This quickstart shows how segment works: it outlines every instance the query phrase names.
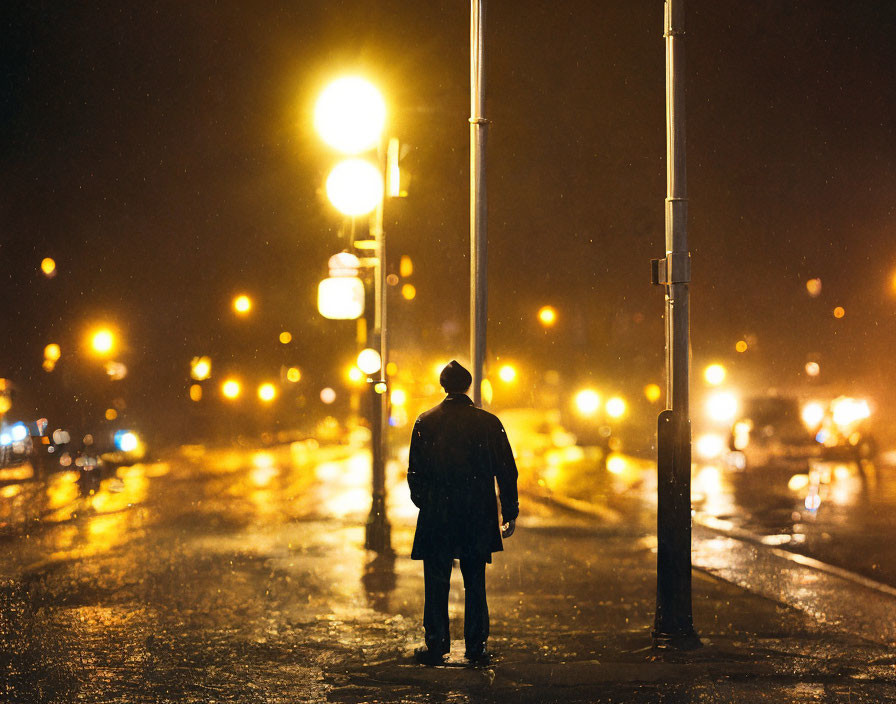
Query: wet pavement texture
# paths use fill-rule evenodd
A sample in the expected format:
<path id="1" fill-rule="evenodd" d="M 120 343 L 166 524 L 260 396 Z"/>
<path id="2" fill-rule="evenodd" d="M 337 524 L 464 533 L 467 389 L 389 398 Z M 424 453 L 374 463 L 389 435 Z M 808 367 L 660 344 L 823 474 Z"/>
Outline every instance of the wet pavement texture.
<path id="1" fill-rule="evenodd" d="M 66 503 L 52 481 L 39 492 L 52 506 L 10 507 L 0 544 L 0 700 L 12 702 L 748 702 L 896 702 L 896 651 L 887 644 L 853 636 L 818 617 L 752 594 L 702 571 L 694 574 L 694 618 L 705 647 L 691 652 L 654 650 L 650 638 L 655 600 L 655 556 L 649 507 L 611 521 L 524 496 L 519 528 L 487 571 L 494 662 L 488 667 L 468 667 L 461 658 L 463 593 L 458 569 L 451 578 L 452 655 L 445 667 L 416 666 L 410 654 L 422 641 L 423 565 L 408 559 L 415 515 L 395 466 L 390 500 L 395 558 L 379 558 L 363 550 L 364 523 L 369 505 L 369 460 L 363 452 L 306 445 L 256 451 L 186 448 L 155 464 L 124 468 L 95 482 L 94 493 L 68 490 Z"/>

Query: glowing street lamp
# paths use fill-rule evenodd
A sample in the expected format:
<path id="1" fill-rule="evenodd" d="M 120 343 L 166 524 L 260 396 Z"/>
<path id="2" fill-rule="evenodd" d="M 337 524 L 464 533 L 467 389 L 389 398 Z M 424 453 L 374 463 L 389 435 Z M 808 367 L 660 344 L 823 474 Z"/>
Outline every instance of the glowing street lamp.
<path id="1" fill-rule="evenodd" d="M 332 204 L 343 214 L 349 216 L 359 216 L 368 214 L 374 211 L 383 198 L 384 192 L 384 185 L 382 173 L 376 165 L 364 159 L 352 158 L 338 163 L 331 171 L 326 181 L 326 193 Z"/>
<path id="2" fill-rule="evenodd" d="M 115 343 L 115 337 L 111 330 L 107 328 L 104 328 L 94 331 L 90 338 L 90 347 L 95 353 L 102 356 L 106 356 L 112 353 Z"/>
<path id="3" fill-rule="evenodd" d="M 329 319 L 358 319 L 364 312 L 365 295 L 363 283 L 358 276 L 361 261 L 354 255 L 347 252 L 342 252 L 331 257 L 328 264 L 330 276 L 319 283 L 318 294 L 318 309 L 322 316 Z"/>
<path id="4" fill-rule="evenodd" d="M 375 245 L 374 299 L 376 304 L 373 334 L 379 343 L 380 351 L 368 350 L 376 355 L 375 366 L 371 353 L 363 361 L 359 356 L 358 367 L 369 376 L 379 371 L 387 361 L 386 298 L 386 251 L 383 218 L 386 179 L 380 167 L 364 159 L 350 158 L 336 165 L 326 179 L 326 193 L 333 206 L 346 216 L 353 217 L 371 214 L 369 230 Z M 386 117 L 385 103 L 379 91 L 366 80 L 356 77 L 344 77 L 328 86 L 318 100 L 314 116 L 315 127 L 326 143 L 347 154 L 357 154 L 381 146 Z M 390 530 L 385 511 L 385 466 L 388 407 L 383 398 L 387 386 L 382 375 L 373 386 L 372 421 L 372 504 L 366 530 L 365 547 L 380 553 L 390 553 Z M 389 195 L 401 195 L 398 171 L 398 140 L 392 139 L 385 150 L 385 168 L 389 175 Z M 343 298 L 348 296 L 349 283 L 334 283 L 332 275 L 319 289 L 319 308 L 325 314 L 320 302 L 328 296 L 336 296 L 335 289 L 340 287 Z M 340 314 L 331 317 L 359 317 L 360 313 L 350 315 Z"/>
<path id="5" fill-rule="evenodd" d="M 577 393 L 574 400 L 576 407 L 580 414 L 587 416 L 593 416 L 599 409 L 601 400 L 599 394 L 595 391 L 591 389 L 583 389 Z"/>
<path id="6" fill-rule="evenodd" d="M 262 383 L 258 389 L 258 397 L 262 402 L 269 403 L 275 399 L 277 395 L 276 387 L 271 383 Z"/>
<path id="7" fill-rule="evenodd" d="M 720 385 L 725 379 L 727 375 L 727 370 L 722 364 L 714 363 L 706 367 L 704 371 L 704 379 L 709 385 L 716 386 Z"/>
<path id="8" fill-rule="evenodd" d="M 239 397 L 241 392 L 241 385 L 236 379 L 227 379 L 222 385 L 222 393 L 226 399 L 234 400 Z"/>
<path id="9" fill-rule="evenodd" d="M 191 378 L 197 381 L 207 380 L 211 374 L 211 359 L 207 356 L 203 356 L 201 357 L 194 357 L 191 361 Z"/>
<path id="10" fill-rule="evenodd" d="M 361 371 L 370 376 L 381 370 L 381 357 L 378 351 L 371 348 L 366 348 L 359 353 L 357 360 L 357 366 Z"/>
<path id="11" fill-rule="evenodd" d="M 553 307 L 549 306 L 543 306 L 539 310 L 537 315 L 540 323 L 545 327 L 551 327 L 556 323 L 557 313 Z"/>
<path id="12" fill-rule="evenodd" d="M 233 305 L 235 311 L 241 315 L 246 315 L 251 311 L 252 305 L 252 301 L 247 295 L 241 294 L 234 298 Z"/>
<path id="13" fill-rule="evenodd" d="M 314 109 L 314 125 L 323 140 L 332 147 L 344 153 L 355 154 L 371 149 L 377 145 L 385 125 L 386 115 L 386 107 L 382 95 L 369 81 L 356 76 L 348 76 L 336 80 L 327 87 L 320 96 Z"/>
<path id="14" fill-rule="evenodd" d="M 608 415 L 613 418 L 621 418 L 626 413 L 627 407 L 625 400 L 617 396 L 609 399 L 606 403 L 605 408 Z"/>
<path id="15" fill-rule="evenodd" d="M 516 379 L 517 375 L 517 369 L 512 365 L 508 364 L 502 366 L 499 370 L 498 374 L 500 379 L 505 383 L 512 383 Z"/>

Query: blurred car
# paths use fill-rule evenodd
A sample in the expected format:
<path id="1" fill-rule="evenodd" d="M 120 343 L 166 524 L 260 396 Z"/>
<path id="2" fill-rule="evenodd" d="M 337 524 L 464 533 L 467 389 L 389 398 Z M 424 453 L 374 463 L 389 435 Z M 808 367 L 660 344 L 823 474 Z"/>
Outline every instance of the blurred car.
<path id="1" fill-rule="evenodd" d="M 732 427 L 729 440 L 729 464 L 738 469 L 816 460 L 834 462 L 854 462 L 860 465 L 863 460 L 873 460 L 877 453 L 877 445 L 869 426 L 871 410 L 867 400 L 843 396 L 827 401 L 815 400 L 801 403 L 794 397 L 766 396 L 748 399 L 744 402 L 743 411 Z"/>
<path id="2" fill-rule="evenodd" d="M 827 461 L 854 462 L 860 465 L 863 460 L 874 460 L 877 454 L 877 444 L 870 427 L 871 409 L 867 400 L 841 396 L 826 404 L 815 402 L 805 405 L 803 412 L 803 419 L 815 434 L 815 439 L 822 447 L 822 458 Z M 821 413 L 817 407 L 821 405 Z"/>
<path id="3" fill-rule="evenodd" d="M 743 401 L 740 415 L 732 426 L 729 438 L 729 464 L 735 468 L 742 470 L 779 464 L 805 463 L 822 457 L 822 448 L 802 419 L 800 404 L 796 398 L 777 396 L 752 397 Z"/>

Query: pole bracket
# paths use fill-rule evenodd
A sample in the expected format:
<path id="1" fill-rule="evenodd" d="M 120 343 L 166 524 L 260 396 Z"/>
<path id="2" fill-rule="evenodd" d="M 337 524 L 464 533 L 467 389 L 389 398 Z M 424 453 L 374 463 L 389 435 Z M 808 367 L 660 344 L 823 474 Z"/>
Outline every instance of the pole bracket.
<path id="1" fill-rule="evenodd" d="M 467 121 L 474 125 L 487 125 L 492 121 L 484 117 L 472 117 Z"/>
<path id="2" fill-rule="evenodd" d="M 690 252 L 669 252 L 665 258 L 651 260 L 651 280 L 654 285 L 664 285 L 690 283 Z"/>

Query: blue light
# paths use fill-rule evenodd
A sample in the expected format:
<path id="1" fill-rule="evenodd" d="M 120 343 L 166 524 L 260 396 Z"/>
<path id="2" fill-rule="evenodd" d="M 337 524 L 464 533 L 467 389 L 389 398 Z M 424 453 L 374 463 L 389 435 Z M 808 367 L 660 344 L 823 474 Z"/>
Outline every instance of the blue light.
<path id="1" fill-rule="evenodd" d="M 14 424 L 9 431 L 14 442 L 20 442 L 24 440 L 28 435 L 28 429 L 22 422 Z"/>
<path id="2" fill-rule="evenodd" d="M 114 435 L 114 445 L 119 451 L 126 452 L 131 452 L 137 448 L 139 442 L 135 433 L 125 430 L 119 430 Z"/>
<path id="3" fill-rule="evenodd" d="M 8 432 L 0 433 L 0 446 L 7 446 L 12 444 L 12 435 Z"/>
<path id="4" fill-rule="evenodd" d="M 824 444 L 829 437 L 829 433 L 826 429 L 822 429 L 818 431 L 814 439 L 819 443 Z"/>

